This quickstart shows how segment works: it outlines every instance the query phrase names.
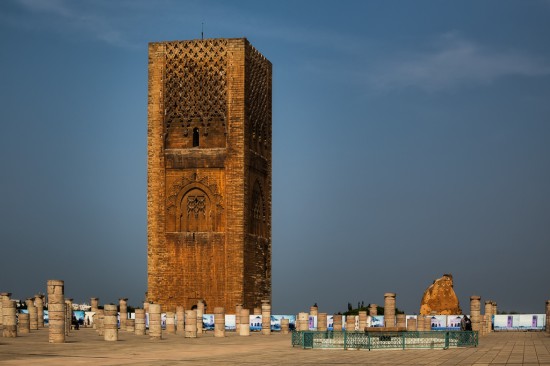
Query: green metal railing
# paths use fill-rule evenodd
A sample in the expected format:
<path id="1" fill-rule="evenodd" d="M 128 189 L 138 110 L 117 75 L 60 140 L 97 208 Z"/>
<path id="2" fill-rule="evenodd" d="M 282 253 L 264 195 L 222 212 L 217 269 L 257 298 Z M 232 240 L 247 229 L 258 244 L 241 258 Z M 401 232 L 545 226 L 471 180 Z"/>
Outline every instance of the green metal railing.
<path id="1" fill-rule="evenodd" d="M 304 348 L 360 349 L 446 349 L 452 347 L 477 347 L 478 343 L 478 332 L 468 331 L 430 331 L 382 332 L 310 331 L 292 331 L 292 347 L 298 346 Z"/>

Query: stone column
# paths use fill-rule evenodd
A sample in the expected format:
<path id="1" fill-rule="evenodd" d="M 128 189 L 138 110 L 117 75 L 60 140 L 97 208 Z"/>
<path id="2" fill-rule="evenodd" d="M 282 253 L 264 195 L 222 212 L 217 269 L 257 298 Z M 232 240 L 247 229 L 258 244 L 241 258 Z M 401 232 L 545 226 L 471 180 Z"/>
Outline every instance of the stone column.
<path id="1" fill-rule="evenodd" d="M 3 304 L 4 299 L 9 300 L 9 297 L 11 294 L 12 293 L 2 292 L 0 294 L 0 330 L 3 329 L 3 307 L 2 302 Z"/>
<path id="2" fill-rule="evenodd" d="M 37 310 L 35 306 L 34 305 L 34 298 L 27 298 L 25 302 L 26 302 L 29 318 L 29 329 L 32 330 L 38 330 L 38 323 Z"/>
<path id="3" fill-rule="evenodd" d="M 425 323 L 424 318 L 426 318 L 422 315 L 418 315 L 417 317 L 417 321 L 416 328 L 417 326 L 417 331 L 425 331 Z"/>
<path id="4" fill-rule="evenodd" d="M 236 333 L 239 334 L 240 332 L 240 313 L 242 309 L 242 304 L 237 304 L 236 307 L 235 311 L 235 315 Z"/>
<path id="5" fill-rule="evenodd" d="M 355 319 L 356 321 L 355 315 L 347 315 L 345 319 L 346 319 L 346 331 L 352 332 L 355 331 L 355 323 L 356 325 Z"/>
<path id="6" fill-rule="evenodd" d="M 119 301 L 120 324 L 120 329 L 122 330 L 126 330 L 126 321 L 128 318 L 127 302 L 128 298 L 120 298 Z"/>
<path id="7" fill-rule="evenodd" d="M 430 317 L 429 315 L 425 317 L 424 322 L 424 331 L 432 331 L 432 322 L 431 315 Z"/>
<path id="8" fill-rule="evenodd" d="M 281 321 L 281 333 L 284 334 L 288 334 L 289 332 L 289 319 L 285 318 L 282 318 Z"/>
<path id="9" fill-rule="evenodd" d="M 49 328 L 49 343 L 65 343 L 65 326 L 66 314 L 64 298 L 64 281 L 60 280 L 47 280 L 48 306 Z"/>
<path id="10" fill-rule="evenodd" d="M 93 323 L 92 325 L 93 329 L 97 329 L 97 327 L 96 323 L 97 317 L 94 315 L 97 314 L 99 301 L 99 298 L 92 297 L 90 300 L 91 307 L 90 311 L 94 312 Z"/>
<path id="11" fill-rule="evenodd" d="M 135 335 L 144 336 L 146 333 L 145 309 L 135 309 Z"/>
<path id="12" fill-rule="evenodd" d="M 312 316 L 318 316 L 318 307 L 314 305 L 310 307 L 310 310 L 309 315 Z"/>
<path id="13" fill-rule="evenodd" d="M 17 330 L 18 334 L 26 334 L 30 333 L 30 318 L 29 314 L 21 313 L 18 316 L 18 323 Z"/>
<path id="14" fill-rule="evenodd" d="M 375 316 L 379 315 L 377 313 L 377 309 L 378 305 L 376 304 L 370 304 L 369 309 L 369 315 L 371 316 Z"/>
<path id="15" fill-rule="evenodd" d="M 261 315 L 262 311 L 261 313 L 261 307 L 254 307 L 253 310 L 253 315 Z"/>
<path id="16" fill-rule="evenodd" d="M 113 304 L 105 304 L 104 307 L 104 341 L 118 341 L 118 323 L 117 314 L 118 316 L 117 306 Z"/>
<path id="17" fill-rule="evenodd" d="M 472 330 L 475 331 L 480 331 L 481 327 L 480 303 L 480 296 L 471 296 L 470 299 L 470 317 L 472 325 Z"/>
<path id="18" fill-rule="evenodd" d="M 240 316 L 240 331 L 239 335 L 242 336 L 249 336 L 250 334 L 250 314 L 249 309 L 244 309 L 244 307 L 241 311 Z"/>
<path id="19" fill-rule="evenodd" d="M 223 307 L 217 307 L 215 308 L 214 309 L 214 336 L 217 337 L 225 337 L 225 312 Z"/>
<path id="20" fill-rule="evenodd" d="M 90 300 L 91 310 L 92 312 L 96 312 L 98 310 L 99 298 L 92 297 Z"/>
<path id="21" fill-rule="evenodd" d="M 334 314 L 333 317 L 333 330 L 336 331 L 342 331 L 342 315 L 340 314 Z"/>
<path id="22" fill-rule="evenodd" d="M 203 330 L 203 318 L 205 307 L 204 301 L 203 300 L 199 300 L 197 304 L 197 336 L 202 336 Z"/>
<path id="23" fill-rule="evenodd" d="M 406 328 L 406 315 L 404 314 L 397 314 L 396 317 L 396 326 L 399 328 Z"/>
<path id="24" fill-rule="evenodd" d="M 149 335 L 151 339 L 158 340 L 162 339 L 161 315 L 161 308 L 160 304 L 151 303 L 149 306 Z"/>
<path id="25" fill-rule="evenodd" d="M 65 301 L 66 318 L 65 325 L 65 333 L 67 337 L 70 333 L 72 321 L 72 311 L 73 313 L 72 307 L 72 303 L 73 299 L 68 297 Z"/>
<path id="26" fill-rule="evenodd" d="M 130 318 L 126 320 L 126 331 L 135 334 L 135 319 L 130 319 Z"/>
<path id="27" fill-rule="evenodd" d="M 385 293 L 384 296 L 384 319 L 385 327 L 395 327 L 395 310 L 396 304 L 395 306 L 396 294 L 394 293 Z"/>
<path id="28" fill-rule="evenodd" d="M 174 334 L 176 333 L 175 322 L 175 313 L 173 312 L 166 312 L 166 332 L 169 334 Z"/>
<path id="29" fill-rule="evenodd" d="M 184 308 L 183 306 L 177 306 L 176 309 L 176 333 L 179 335 L 184 335 L 184 323 L 185 325 L 184 319 L 185 315 Z"/>
<path id="30" fill-rule="evenodd" d="M 486 301 L 485 302 L 485 314 L 484 318 L 486 323 L 486 333 L 490 333 L 491 331 L 491 326 L 492 312 L 493 308 L 492 301 L 488 300 Z"/>
<path id="31" fill-rule="evenodd" d="M 271 306 L 269 302 L 269 300 L 262 300 L 261 310 L 262 320 L 262 334 L 265 335 L 270 335 L 271 333 Z"/>
<path id="32" fill-rule="evenodd" d="M 300 331 L 307 331 L 309 327 L 309 314 L 304 312 L 300 312 L 298 315 L 297 324 L 297 330 Z"/>
<path id="33" fill-rule="evenodd" d="M 37 324 L 38 328 L 44 328 L 44 295 L 40 294 L 36 294 L 34 300 L 35 306 L 37 310 Z"/>
<path id="34" fill-rule="evenodd" d="M 320 331 L 327 331 L 327 313 L 318 313 L 317 318 L 317 330 Z"/>
<path id="35" fill-rule="evenodd" d="M 550 333 L 550 300 L 547 300 L 546 303 L 546 332 L 549 333 Z"/>
<path id="36" fill-rule="evenodd" d="M 360 331 L 364 332 L 367 327 L 367 311 L 359 311 L 359 331 Z"/>
<path id="37" fill-rule="evenodd" d="M 497 309 L 497 304 L 496 302 L 492 302 L 493 307 L 492 308 L 492 315 L 497 315 L 498 313 L 497 314 L 498 307 Z"/>
<path id="38" fill-rule="evenodd" d="M 406 323 L 407 331 L 417 331 L 417 319 L 411 318 L 407 320 L 406 319 Z"/>
<path id="39" fill-rule="evenodd" d="M 17 337 L 17 318 L 16 301 L 9 299 L 9 296 L 5 296 L 2 301 L 3 319 L 3 337 L 8 338 L 12 338 Z"/>
<path id="40" fill-rule="evenodd" d="M 185 330 L 184 334 L 185 338 L 197 338 L 197 317 L 196 310 L 185 310 Z"/>
<path id="41" fill-rule="evenodd" d="M 97 323 L 96 330 L 97 331 L 99 336 L 104 336 L 104 309 L 98 309 L 94 317 L 94 323 Z"/>

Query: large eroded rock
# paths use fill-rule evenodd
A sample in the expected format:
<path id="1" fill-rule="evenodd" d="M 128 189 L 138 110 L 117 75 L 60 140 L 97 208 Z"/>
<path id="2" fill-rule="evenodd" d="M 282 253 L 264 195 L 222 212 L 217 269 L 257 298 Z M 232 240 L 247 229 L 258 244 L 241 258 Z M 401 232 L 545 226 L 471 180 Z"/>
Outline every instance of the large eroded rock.
<path id="1" fill-rule="evenodd" d="M 420 312 L 421 315 L 429 315 L 434 313 L 441 315 L 462 314 L 458 299 L 453 288 L 453 278 L 451 274 L 444 274 L 443 276 L 433 282 L 424 293 L 421 303 Z"/>

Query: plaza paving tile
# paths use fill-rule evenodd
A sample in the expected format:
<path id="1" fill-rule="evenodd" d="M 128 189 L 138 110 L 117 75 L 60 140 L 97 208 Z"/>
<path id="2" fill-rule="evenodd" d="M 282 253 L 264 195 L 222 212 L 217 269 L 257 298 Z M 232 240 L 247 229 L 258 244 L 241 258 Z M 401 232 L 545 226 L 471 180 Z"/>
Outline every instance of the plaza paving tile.
<path id="1" fill-rule="evenodd" d="M 72 331 L 65 344 L 48 344 L 48 329 L 42 329 L 16 338 L 0 338 L 0 365 L 27 365 L 31 364 L 44 365 L 172 365 L 477 365 L 550 365 L 550 334 L 539 332 L 521 332 L 495 333 L 488 336 L 481 337 L 479 346 L 474 348 L 457 348 L 445 350 L 343 350 L 303 349 L 290 347 L 290 336 L 275 333 L 269 336 L 254 333 L 248 337 L 241 337 L 229 332 L 225 338 L 214 338 L 212 333 L 207 333 L 202 337 L 195 339 L 187 339 L 182 336 L 165 334 L 163 340 L 155 341 L 146 336 L 139 336 L 121 331 L 118 342 L 106 342 L 92 329 L 82 329 L 78 331 Z"/>

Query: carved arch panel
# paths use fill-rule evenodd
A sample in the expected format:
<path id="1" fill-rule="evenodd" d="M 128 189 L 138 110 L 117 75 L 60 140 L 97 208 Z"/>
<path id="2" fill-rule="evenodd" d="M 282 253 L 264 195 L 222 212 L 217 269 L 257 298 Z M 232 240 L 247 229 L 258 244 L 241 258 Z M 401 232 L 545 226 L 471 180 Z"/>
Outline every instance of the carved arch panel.
<path id="1" fill-rule="evenodd" d="M 181 232 L 204 232 L 213 231 L 212 223 L 212 208 L 208 194 L 202 190 L 194 187 L 181 195 L 181 199 L 177 207 L 176 218 L 176 231 Z"/>
<path id="2" fill-rule="evenodd" d="M 194 174 L 190 177 L 185 177 L 173 184 L 167 198 L 166 223 L 166 232 L 215 232 L 222 231 L 223 223 L 223 215 L 222 196 L 218 193 L 217 186 L 209 183 L 207 177 L 199 178 L 197 174 Z"/>

